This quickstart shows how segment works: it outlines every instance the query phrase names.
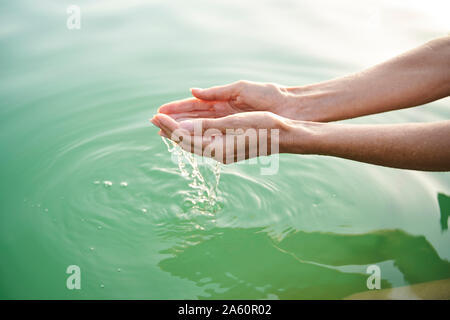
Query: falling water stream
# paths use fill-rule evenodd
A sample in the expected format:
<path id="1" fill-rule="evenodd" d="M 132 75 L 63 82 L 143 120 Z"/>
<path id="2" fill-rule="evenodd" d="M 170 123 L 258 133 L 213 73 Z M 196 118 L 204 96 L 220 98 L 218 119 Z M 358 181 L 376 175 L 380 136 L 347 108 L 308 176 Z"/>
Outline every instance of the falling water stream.
<path id="1" fill-rule="evenodd" d="M 200 162 L 198 160 L 196 155 L 186 152 L 173 141 L 162 137 L 163 142 L 165 143 L 169 152 L 171 153 L 173 162 L 177 164 L 181 175 L 187 179 L 191 188 L 185 200 L 192 204 L 192 209 L 196 209 L 210 214 L 215 212 L 219 209 L 220 205 L 218 202 L 218 188 L 220 180 L 220 163 L 210 159 L 202 158 Z M 201 170 L 202 166 L 204 170 Z"/>

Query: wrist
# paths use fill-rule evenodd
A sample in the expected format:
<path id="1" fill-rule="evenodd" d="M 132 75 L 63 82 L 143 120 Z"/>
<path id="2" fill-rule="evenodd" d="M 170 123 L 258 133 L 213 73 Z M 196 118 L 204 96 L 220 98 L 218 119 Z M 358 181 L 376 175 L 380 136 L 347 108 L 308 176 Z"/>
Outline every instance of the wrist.
<path id="1" fill-rule="evenodd" d="M 294 120 L 286 119 L 283 124 L 280 134 L 280 153 L 309 154 L 316 154 L 320 153 L 320 145 L 321 139 L 319 138 L 321 134 L 325 130 L 328 125 L 323 123 L 315 122 Z"/>
<path id="2" fill-rule="evenodd" d="M 285 88 L 285 102 L 282 108 L 285 114 L 283 116 L 293 119 L 302 121 L 325 122 L 339 120 L 340 116 L 336 113 L 343 108 L 339 108 L 340 101 L 344 98 L 344 92 L 335 81 L 330 81 L 326 82 L 320 83 L 305 86 Z"/>

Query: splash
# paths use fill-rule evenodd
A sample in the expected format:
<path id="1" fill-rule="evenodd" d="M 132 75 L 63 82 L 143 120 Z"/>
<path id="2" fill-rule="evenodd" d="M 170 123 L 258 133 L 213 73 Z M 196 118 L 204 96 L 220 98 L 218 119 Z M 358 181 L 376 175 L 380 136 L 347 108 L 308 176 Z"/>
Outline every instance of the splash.
<path id="1" fill-rule="evenodd" d="M 162 138 L 173 158 L 177 162 L 181 175 L 190 181 L 189 183 L 190 189 L 185 199 L 188 206 L 206 213 L 211 213 L 215 212 L 220 208 L 220 204 L 218 196 L 218 188 L 220 180 L 220 163 L 209 159 L 211 161 L 202 161 L 205 165 L 200 166 L 197 160 L 197 156 L 185 151 L 170 139 Z"/>

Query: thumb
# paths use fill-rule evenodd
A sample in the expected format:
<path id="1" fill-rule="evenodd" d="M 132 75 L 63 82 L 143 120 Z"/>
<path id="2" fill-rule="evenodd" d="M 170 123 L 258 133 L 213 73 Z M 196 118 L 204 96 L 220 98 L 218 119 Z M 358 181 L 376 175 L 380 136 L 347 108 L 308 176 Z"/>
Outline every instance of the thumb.
<path id="1" fill-rule="evenodd" d="M 194 88 L 191 89 L 192 94 L 197 98 L 204 100 L 217 101 L 223 101 L 228 100 L 234 97 L 239 93 L 240 85 L 239 83 L 233 83 L 227 85 L 211 87 L 206 89 Z"/>

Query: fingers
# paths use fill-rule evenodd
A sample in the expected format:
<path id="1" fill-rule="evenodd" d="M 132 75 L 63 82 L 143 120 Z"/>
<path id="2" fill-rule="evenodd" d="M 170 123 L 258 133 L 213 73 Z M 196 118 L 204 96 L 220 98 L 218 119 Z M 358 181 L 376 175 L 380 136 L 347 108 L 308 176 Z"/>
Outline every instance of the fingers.
<path id="1" fill-rule="evenodd" d="M 154 116 L 151 120 L 152 123 L 161 129 L 161 133 L 168 137 L 171 137 L 172 133 L 179 128 L 179 124 L 173 119 L 165 114 L 161 114 L 159 113 Z"/>
<path id="2" fill-rule="evenodd" d="M 169 115 L 176 114 L 185 112 L 200 111 L 205 111 L 213 109 L 213 103 L 206 101 L 202 101 L 198 99 L 194 98 L 185 99 L 171 102 L 170 102 L 163 105 L 158 109 L 158 113 L 171 114 Z"/>
<path id="3" fill-rule="evenodd" d="M 226 163 L 235 162 L 224 158 L 225 155 L 233 154 L 233 152 L 226 152 L 222 149 L 226 146 L 223 142 L 223 135 L 227 127 L 227 120 L 219 119 L 213 121 L 210 119 L 198 119 L 179 122 L 179 123 L 167 115 L 163 114 L 157 114 L 150 121 L 161 129 L 158 133 L 160 136 L 168 138 L 178 143 L 180 147 L 186 151 L 202 156 L 211 157 L 218 161 Z"/>
<path id="4" fill-rule="evenodd" d="M 210 111 L 214 112 L 216 108 L 220 109 L 224 108 L 223 102 L 233 99 L 238 95 L 247 83 L 246 81 L 239 81 L 234 83 L 221 86 L 217 86 L 205 89 L 195 88 L 191 89 L 194 98 L 190 98 L 171 102 L 163 105 L 158 109 L 158 113 L 161 113 L 171 115 L 190 112 Z M 222 101 L 219 104 L 218 101 Z"/>
<path id="5" fill-rule="evenodd" d="M 179 122 L 181 121 L 193 119 L 202 118 L 217 118 L 221 116 L 221 115 L 214 111 L 191 111 L 193 112 L 174 113 L 169 116 L 173 118 L 173 119 Z"/>
<path id="6" fill-rule="evenodd" d="M 197 136 L 188 136 L 186 137 L 180 141 L 179 146 L 186 151 L 196 154 L 200 156 L 204 156 L 204 150 L 207 148 L 211 141 L 211 138 L 207 137 Z"/>
<path id="7" fill-rule="evenodd" d="M 185 130 L 191 134 L 196 136 L 203 135 L 209 133 L 210 136 L 213 131 L 224 134 L 226 133 L 227 128 L 230 128 L 232 124 L 229 117 L 222 117 L 224 118 L 210 119 L 206 118 L 198 119 L 194 119 L 182 121 L 179 122 L 179 127 Z"/>
<path id="8" fill-rule="evenodd" d="M 180 128 L 186 130 L 192 135 L 204 135 L 208 131 L 215 130 L 221 133 L 225 134 L 228 129 L 232 130 L 239 129 L 245 130 L 249 128 L 271 127 L 273 123 L 267 123 L 267 121 L 265 113 L 257 112 L 249 112 L 245 113 L 232 114 L 224 117 L 214 118 L 209 118 L 191 119 L 178 122 Z"/>
<path id="9" fill-rule="evenodd" d="M 176 142 L 184 150 L 198 155 L 204 157 L 209 157 L 226 164 L 231 163 L 258 156 L 259 144 L 259 136 L 255 133 L 247 132 L 242 129 L 237 128 L 236 116 L 232 116 L 216 119 L 197 119 L 179 122 L 164 114 L 157 114 L 150 121 L 160 128 L 159 135 L 170 139 Z M 234 129 L 235 131 L 226 133 L 227 129 Z M 238 126 L 242 126 L 241 121 Z"/>
<path id="10" fill-rule="evenodd" d="M 225 164 L 236 162 L 236 158 L 234 150 L 228 150 L 233 147 L 231 143 L 227 145 L 223 136 L 211 137 L 197 136 L 193 136 L 186 139 L 179 143 L 179 146 L 184 150 L 202 157 L 208 157 Z"/>
<path id="11" fill-rule="evenodd" d="M 231 84 L 221 86 L 217 86 L 205 89 L 195 88 L 191 89 L 192 94 L 199 99 L 212 101 L 217 100 L 223 100 L 221 101 L 229 100 L 233 98 L 238 95 L 242 84 L 241 82 L 236 82 Z"/>
<path id="12" fill-rule="evenodd" d="M 202 101 L 198 99 L 194 98 L 190 98 L 171 102 L 163 105 L 158 109 L 158 113 L 170 114 L 177 113 L 181 113 L 195 111 L 201 111 L 210 110 L 213 106 L 211 102 L 206 101 Z"/>
<path id="13" fill-rule="evenodd" d="M 178 121 L 194 118 L 217 118 L 229 115 L 235 113 L 228 103 L 223 101 L 205 101 L 195 98 L 186 99 L 172 102 L 163 105 L 158 109 L 158 113 L 166 114 Z"/>
<path id="14" fill-rule="evenodd" d="M 258 156 L 258 146 L 254 144 L 249 144 L 246 138 L 230 135 L 232 136 L 223 136 L 208 137 L 202 136 L 192 136 L 185 139 L 178 144 L 184 150 L 188 152 L 193 153 L 202 157 L 208 157 L 225 164 L 237 162 Z"/>

